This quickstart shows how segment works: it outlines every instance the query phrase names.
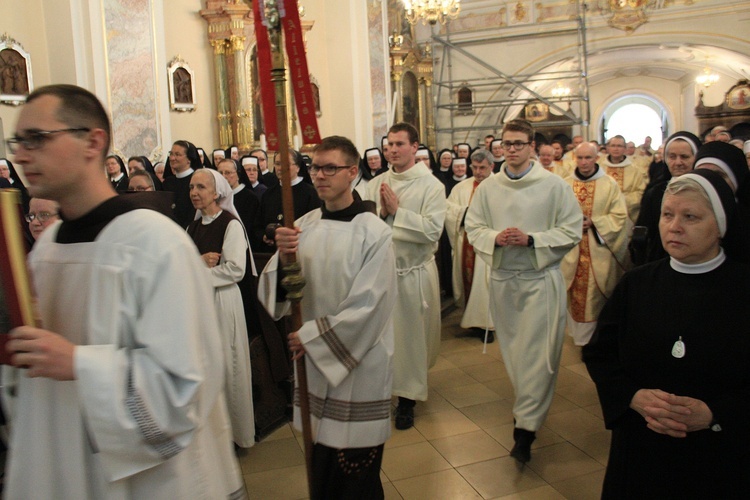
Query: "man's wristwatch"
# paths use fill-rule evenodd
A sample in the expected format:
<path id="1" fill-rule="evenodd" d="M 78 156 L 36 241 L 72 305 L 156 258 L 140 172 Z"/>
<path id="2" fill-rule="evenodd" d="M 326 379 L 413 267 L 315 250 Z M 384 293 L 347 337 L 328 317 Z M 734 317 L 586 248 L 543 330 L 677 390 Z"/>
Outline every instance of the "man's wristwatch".
<path id="1" fill-rule="evenodd" d="M 529 235 L 528 236 L 528 241 L 527 246 L 530 248 L 534 248 L 534 240 L 533 236 Z"/>

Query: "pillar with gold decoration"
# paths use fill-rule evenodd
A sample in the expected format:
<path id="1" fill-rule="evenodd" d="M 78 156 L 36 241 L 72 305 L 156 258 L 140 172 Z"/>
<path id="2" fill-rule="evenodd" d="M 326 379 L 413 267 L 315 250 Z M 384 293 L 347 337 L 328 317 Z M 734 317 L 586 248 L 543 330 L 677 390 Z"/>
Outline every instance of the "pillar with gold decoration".
<path id="1" fill-rule="evenodd" d="M 216 84 L 218 103 L 219 140 L 221 148 L 226 148 L 230 146 L 232 138 L 232 132 L 228 80 L 226 60 L 226 52 L 227 42 L 223 39 L 216 39 L 211 41 L 211 44 L 214 49 L 214 57 L 216 72 Z"/>
<path id="2" fill-rule="evenodd" d="M 238 145 L 241 151 L 246 151 L 252 149 L 254 133 L 251 110 L 248 97 L 247 77 L 245 51 L 245 37 L 233 35 L 229 40 L 229 47 L 233 53 L 234 65 L 234 83 L 236 99 L 234 143 Z"/>

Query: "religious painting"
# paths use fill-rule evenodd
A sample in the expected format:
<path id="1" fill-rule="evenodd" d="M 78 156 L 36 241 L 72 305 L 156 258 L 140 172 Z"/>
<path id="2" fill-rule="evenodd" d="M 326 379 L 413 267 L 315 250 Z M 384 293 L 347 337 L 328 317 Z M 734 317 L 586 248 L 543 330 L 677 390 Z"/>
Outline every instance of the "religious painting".
<path id="1" fill-rule="evenodd" d="M 26 97 L 33 88 L 30 54 L 25 51 L 22 46 L 7 34 L 0 36 L 0 103 L 17 106 L 25 102 Z"/>
<path id="2" fill-rule="evenodd" d="M 177 56 L 171 60 L 168 66 L 168 70 L 170 98 L 170 105 L 172 110 L 182 112 L 195 110 L 195 81 L 194 72 L 184 60 Z"/>
<path id="3" fill-rule="evenodd" d="M 412 125 L 419 130 L 420 126 L 419 95 L 418 81 L 415 75 L 408 71 L 403 74 L 402 80 L 403 90 L 402 103 L 403 121 Z"/>
<path id="4" fill-rule="evenodd" d="M 741 110 L 750 109 L 750 85 L 747 80 L 743 80 L 729 90 L 726 96 L 727 105 L 730 109 Z"/>
<path id="5" fill-rule="evenodd" d="M 312 95 L 315 109 L 316 117 L 321 118 L 322 114 L 320 99 L 320 87 L 318 82 L 316 78 L 311 74 L 310 76 L 311 86 Z"/>
<path id="6" fill-rule="evenodd" d="M 528 121 L 533 122 L 538 122 L 543 121 L 548 119 L 549 113 L 548 105 L 539 101 L 534 101 L 527 104 L 525 108 L 525 116 Z"/>

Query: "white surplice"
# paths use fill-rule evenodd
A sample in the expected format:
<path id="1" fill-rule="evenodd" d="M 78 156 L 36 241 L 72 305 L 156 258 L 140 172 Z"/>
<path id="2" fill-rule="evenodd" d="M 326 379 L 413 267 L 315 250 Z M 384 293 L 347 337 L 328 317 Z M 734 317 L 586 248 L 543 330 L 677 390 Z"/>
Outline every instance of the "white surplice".
<path id="1" fill-rule="evenodd" d="M 221 330 L 226 361 L 225 382 L 225 389 L 234 442 L 244 448 L 253 447 L 255 432 L 249 342 L 241 292 L 237 284 L 242 280 L 246 271 L 246 254 L 248 247 L 244 231 L 239 221 L 235 219 L 228 223 L 222 246 L 220 259 L 217 265 L 207 269 L 214 287 L 214 300 Z M 207 222 L 207 218 L 203 217 L 203 223 Z"/>
<path id="2" fill-rule="evenodd" d="M 59 223 L 47 229 L 29 257 L 42 325 L 76 344 L 74 355 L 75 381 L 64 381 L 20 376 L 12 433 L 5 499 L 107 499 L 242 498 L 244 490 L 233 450 L 223 390 L 224 360 L 211 287 L 204 266 L 187 234 L 166 217 L 149 210 L 133 210 L 110 221 L 93 243 L 55 244 Z"/>
<path id="3" fill-rule="evenodd" d="M 581 240 L 582 214 L 571 188 L 562 178 L 545 170 L 539 163 L 533 162 L 532 168 L 520 179 L 510 179 L 506 174 L 506 165 L 501 171 L 482 182 L 475 193 L 466 218 L 466 229 L 477 254 L 492 268 L 490 286 L 491 310 L 500 347 L 516 396 L 513 411 L 517 427 L 532 431 L 539 429 L 551 404 L 564 336 L 566 305 L 566 289 L 559 265 L 566 253 Z M 495 247 L 496 235 L 509 227 L 515 227 L 534 238 L 534 248 L 515 246 Z"/>
<path id="4" fill-rule="evenodd" d="M 336 449 L 369 447 L 383 444 L 390 435 L 390 413 L 394 347 L 392 313 L 396 298 L 396 275 L 390 228 L 372 213 L 359 213 L 350 222 L 320 218 L 323 212 L 317 208 L 295 222 L 302 230 L 299 237 L 299 260 L 306 282 L 301 306 L 304 323 L 299 331 L 299 337 L 304 346 L 314 441 Z M 267 264 L 261 276 L 258 294 L 261 302 L 276 320 L 289 312 L 289 301 L 276 302 L 279 267 L 278 252 Z M 296 427 L 301 428 L 297 397 L 295 393 L 294 419 Z"/>
<path id="5" fill-rule="evenodd" d="M 454 298 L 458 306 L 465 308 L 460 324 L 461 328 L 471 328 L 494 329 L 489 310 L 489 281 L 490 269 L 482 258 L 475 258 L 472 283 L 468 301 L 465 296 L 463 275 L 467 271 L 463 270 L 463 243 L 465 235 L 464 218 L 474 191 L 474 178 L 468 178 L 455 186 L 447 200 L 447 208 L 445 224 L 446 231 L 452 247 L 453 265 L 452 280 Z"/>
<path id="6" fill-rule="evenodd" d="M 424 163 L 419 162 L 404 172 L 398 174 L 392 169 L 372 179 L 367 185 L 367 199 L 376 202 L 378 215 L 380 211 L 380 186 L 385 183 L 391 187 L 398 199 L 399 206 L 395 216 L 389 215 L 385 221 L 392 229 L 392 237 L 397 269 L 399 298 L 394 309 L 394 321 L 395 343 L 393 395 L 421 401 L 427 400 L 427 372 L 434 364 L 439 352 L 441 328 L 439 280 L 434 256 L 443 228 L 446 210 L 445 187 Z"/>

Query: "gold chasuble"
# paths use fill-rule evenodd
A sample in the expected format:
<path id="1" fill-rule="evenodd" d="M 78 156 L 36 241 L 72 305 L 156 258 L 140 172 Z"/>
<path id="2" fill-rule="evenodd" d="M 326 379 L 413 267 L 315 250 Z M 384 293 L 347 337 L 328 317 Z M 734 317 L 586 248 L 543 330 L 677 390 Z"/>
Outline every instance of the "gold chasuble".
<path id="1" fill-rule="evenodd" d="M 568 291 L 568 312 L 574 321 L 580 323 L 594 323 L 598 315 L 629 263 L 627 246 L 632 225 L 628 219 L 625 199 L 615 180 L 609 176 L 600 168 L 593 176 L 585 180 L 578 177 L 577 172 L 565 180 L 570 184 L 579 203 L 582 213 L 592 221 L 592 226 L 584 233 L 581 242 L 567 254 L 560 265 L 565 278 Z"/>

